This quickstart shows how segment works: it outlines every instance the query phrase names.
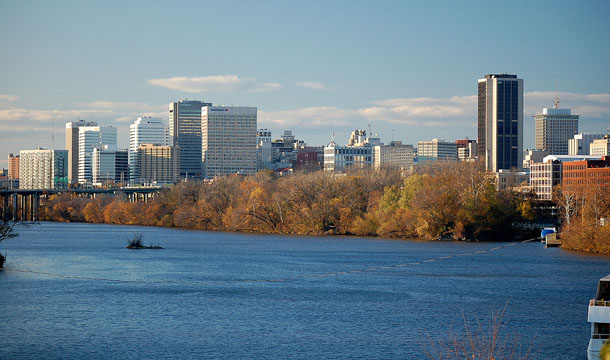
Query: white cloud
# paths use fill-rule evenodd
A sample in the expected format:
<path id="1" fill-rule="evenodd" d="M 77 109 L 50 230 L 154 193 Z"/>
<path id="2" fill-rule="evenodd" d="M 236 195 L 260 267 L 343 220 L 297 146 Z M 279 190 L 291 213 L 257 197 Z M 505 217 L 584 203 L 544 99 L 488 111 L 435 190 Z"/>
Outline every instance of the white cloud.
<path id="1" fill-rule="evenodd" d="M 577 114 L 586 117 L 610 116 L 610 94 L 581 94 L 575 93 L 559 92 L 560 107 L 571 108 L 573 114 Z M 530 92 L 524 94 L 524 112 L 527 116 L 541 113 L 543 108 L 548 108 L 552 107 L 557 93 L 553 92 Z"/>
<path id="2" fill-rule="evenodd" d="M 294 85 L 297 87 L 306 88 L 314 90 L 326 90 L 327 88 L 323 83 L 319 82 L 316 82 L 306 81 L 304 82 L 296 82 Z"/>
<path id="3" fill-rule="evenodd" d="M 359 116 L 358 110 L 341 109 L 333 106 L 319 106 L 277 111 L 258 111 L 258 117 L 262 123 L 268 123 L 286 126 L 295 126 L 310 127 L 334 125 L 346 125 L 350 123 L 349 119 L 355 117 Z"/>
<path id="4" fill-rule="evenodd" d="M 16 96 L 12 95 L 0 94 L 0 104 L 7 104 L 15 101 L 19 98 Z"/>
<path id="5" fill-rule="evenodd" d="M 401 98 L 373 101 L 373 106 L 354 109 L 343 109 L 331 106 L 312 107 L 278 111 L 259 112 L 259 117 L 262 123 L 268 123 L 284 125 L 310 127 L 315 126 L 341 126 L 360 121 L 397 123 L 422 126 L 438 126 L 472 117 L 476 114 L 476 96 L 456 96 L 449 98 Z"/>
<path id="6" fill-rule="evenodd" d="M 371 122 L 382 122 L 420 126 L 434 126 L 457 125 L 469 126 L 476 123 L 477 109 L 477 96 L 472 94 L 467 96 L 455 96 L 447 98 L 432 98 L 428 97 L 410 98 L 397 98 L 371 101 L 373 106 L 353 109 L 343 109 L 332 106 L 309 107 L 277 111 L 259 111 L 260 122 L 285 126 L 315 127 L 320 126 L 343 126 L 364 121 Z M 590 94 L 560 93 L 561 106 L 572 108 L 572 112 L 583 117 L 596 117 L 605 116 L 610 117 L 610 94 Z M 530 92 L 524 94 L 524 113 L 525 117 L 540 113 L 544 107 L 551 107 L 556 94 L 552 92 Z"/>
<path id="7" fill-rule="evenodd" d="M 161 110 L 162 106 L 160 105 L 151 105 L 147 103 L 139 102 L 124 102 L 102 101 L 96 101 L 92 102 L 83 104 L 84 106 L 97 109 L 118 110 L 116 111 L 127 110 L 134 110 L 143 112 L 146 111 L 157 111 Z"/>
<path id="8" fill-rule="evenodd" d="M 252 78 L 241 78 L 237 75 L 217 75 L 215 76 L 193 77 L 177 77 L 157 79 L 152 79 L 148 81 L 149 84 L 175 90 L 194 93 L 213 92 L 235 92 L 239 91 L 254 92 L 266 92 L 280 89 L 282 85 L 278 83 L 261 83 Z"/>
<path id="9" fill-rule="evenodd" d="M 92 115 L 101 116 L 109 115 L 112 113 L 110 110 L 96 109 L 70 110 L 42 110 L 19 108 L 12 108 L 10 109 L 0 109 L 0 122 L 24 122 L 22 121 L 31 122 L 42 122 L 54 120 L 61 121 L 70 121 L 75 120 L 79 117 Z"/>

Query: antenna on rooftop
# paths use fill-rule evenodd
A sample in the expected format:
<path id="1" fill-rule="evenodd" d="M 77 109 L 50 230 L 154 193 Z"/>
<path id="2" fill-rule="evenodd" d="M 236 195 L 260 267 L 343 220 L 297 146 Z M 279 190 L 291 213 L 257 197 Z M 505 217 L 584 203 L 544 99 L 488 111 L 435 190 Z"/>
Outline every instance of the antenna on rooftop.
<path id="1" fill-rule="evenodd" d="M 394 141 L 394 133 L 395 129 L 392 129 L 392 141 Z"/>
<path id="2" fill-rule="evenodd" d="M 557 73 L 556 76 L 556 97 L 554 103 L 554 107 L 555 109 L 559 108 L 559 102 L 560 104 L 559 97 L 559 84 L 558 86 L 559 78 L 559 73 Z"/>
<path id="3" fill-rule="evenodd" d="M 54 140 L 54 117 L 52 120 L 52 149 L 55 149 Z"/>

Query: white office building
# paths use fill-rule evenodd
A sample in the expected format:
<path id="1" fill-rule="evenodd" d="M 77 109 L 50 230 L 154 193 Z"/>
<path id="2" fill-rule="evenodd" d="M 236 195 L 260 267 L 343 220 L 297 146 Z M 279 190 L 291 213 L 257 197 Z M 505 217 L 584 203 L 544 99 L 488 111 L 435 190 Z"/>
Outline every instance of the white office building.
<path id="1" fill-rule="evenodd" d="M 259 171 L 267 168 L 267 167 L 272 161 L 273 156 L 272 145 L 272 134 L 270 130 L 266 129 L 259 129 L 257 132 L 257 141 L 256 139 L 257 147 L 257 171 Z"/>
<path id="2" fill-rule="evenodd" d="M 434 139 L 430 141 L 418 141 L 417 150 L 418 163 L 424 163 L 428 161 L 444 160 L 445 161 L 457 161 L 457 146 L 455 142 L 451 142 L 440 139 Z"/>
<path id="3" fill-rule="evenodd" d="M 93 180 L 92 167 L 92 156 L 94 147 L 100 145 L 107 145 L 116 148 L 117 142 L 117 129 L 110 126 L 84 126 L 79 128 L 79 152 L 78 181 L 81 183 L 89 182 Z"/>
<path id="4" fill-rule="evenodd" d="M 169 128 L 160 118 L 144 117 L 138 117 L 130 127 L 129 161 L 129 176 L 132 181 L 137 181 L 136 176 L 138 172 L 137 168 L 138 164 L 137 156 L 140 145 L 145 144 L 151 144 L 164 146 L 169 144 Z"/>
<path id="5" fill-rule="evenodd" d="M 391 168 L 410 171 L 413 168 L 415 153 L 413 145 L 403 145 L 401 141 L 392 141 L 390 145 L 376 145 L 372 147 L 373 159 L 373 168 L 376 170 L 386 168 Z"/>
<path id="6" fill-rule="evenodd" d="M 340 172 L 349 169 L 364 169 L 373 167 L 373 146 L 383 146 L 378 137 L 367 137 L 366 130 L 360 129 L 356 129 L 351 133 L 349 141 L 346 146 L 340 146 L 335 143 L 334 138 L 324 149 L 324 170 L 329 171 Z M 381 151 L 380 158 L 381 160 Z"/>
<path id="7" fill-rule="evenodd" d="M 594 140 L 590 145 L 590 155 L 595 156 L 606 156 L 610 155 L 610 135 L 607 135 L 603 137 L 605 138 Z"/>
<path id="8" fill-rule="evenodd" d="M 203 171 L 204 177 L 213 177 L 234 174 L 254 174 L 257 169 L 257 107 L 213 106 L 204 106 L 201 110 L 201 152 L 203 160 Z"/>
<path id="9" fill-rule="evenodd" d="M 535 145 L 537 149 L 546 150 L 551 154 L 556 155 L 568 155 L 568 141 L 574 137 L 578 133 L 579 121 L 579 115 L 572 115 L 570 108 L 558 108 L 559 101 L 556 99 L 554 108 L 544 108 L 543 113 L 535 116 Z"/>
<path id="10" fill-rule="evenodd" d="M 19 189 L 64 189 L 68 187 L 68 150 L 49 150 L 42 148 L 38 148 L 34 150 L 20 150 L 19 180 L 20 178 Z"/>
<path id="11" fill-rule="evenodd" d="M 568 155 L 590 155 L 590 145 L 594 140 L 603 138 L 604 134 L 580 133 L 573 136 L 573 138 L 568 140 Z"/>
<path id="12" fill-rule="evenodd" d="M 76 183 L 78 180 L 79 152 L 79 128 L 87 126 L 95 126 L 99 125 L 95 122 L 88 122 L 84 120 L 79 120 L 75 122 L 70 122 L 66 123 L 66 148 L 68 151 L 68 177 L 69 183 Z"/>

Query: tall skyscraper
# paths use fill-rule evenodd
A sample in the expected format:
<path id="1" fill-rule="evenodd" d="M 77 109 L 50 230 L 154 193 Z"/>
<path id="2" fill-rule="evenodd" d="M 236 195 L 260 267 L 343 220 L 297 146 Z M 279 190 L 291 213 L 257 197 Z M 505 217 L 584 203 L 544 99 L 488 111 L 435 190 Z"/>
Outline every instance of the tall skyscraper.
<path id="1" fill-rule="evenodd" d="M 489 74 L 478 81 L 478 156 L 485 160 L 487 170 L 496 172 L 501 169 L 521 168 L 523 156 L 523 80 L 514 75 L 506 74 Z"/>
<path id="2" fill-rule="evenodd" d="M 201 109 L 205 106 L 212 106 L 212 104 L 194 100 L 182 100 L 169 104 L 169 146 L 179 146 L 181 150 L 180 155 L 180 176 L 183 178 L 201 178 L 202 172 L 202 120 Z"/>
<path id="3" fill-rule="evenodd" d="M 24 150 L 20 151 L 20 180 L 19 189 L 62 189 L 67 188 L 68 184 L 67 172 L 68 164 L 68 150 L 49 150 L 42 148 L 38 148 L 34 150 Z"/>
<path id="4" fill-rule="evenodd" d="M 92 164 L 92 155 L 94 146 L 101 145 L 107 145 L 116 148 L 117 142 L 117 129 L 110 126 L 83 126 L 79 128 L 79 144 L 78 148 L 79 152 L 78 173 L 78 182 L 83 183 L 93 180 L 91 162 Z"/>
<path id="5" fill-rule="evenodd" d="M 238 173 L 247 174 L 255 173 L 257 168 L 256 148 L 257 132 L 257 107 L 231 107 L 204 106 L 201 111 L 201 125 L 202 143 L 201 152 L 203 156 L 203 171 L 205 177 L 212 177 Z"/>
<path id="6" fill-rule="evenodd" d="M 574 135 L 578 133 L 578 127 L 579 115 L 572 115 L 570 108 L 559 108 L 559 101 L 557 97 L 553 108 L 544 108 L 543 113 L 535 116 L 535 143 L 536 149 L 544 150 L 548 150 L 551 155 L 569 155 L 568 142 Z"/>
<path id="7" fill-rule="evenodd" d="M 78 151 L 79 143 L 79 128 L 85 126 L 97 126 L 97 122 L 87 122 L 84 120 L 80 120 L 76 122 L 70 122 L 66 123 L 66 148 L 68 151 L 68 179 L 69 183 L 73 183 L 77 182 L 78 178 L 78 165 L 79 149 Z"/>
<path id="8" fill-rule="evenodd" d="M 168 145 L 169 128 L 166 125 L 161 119 L 149 117 L 138 117 L 130 127 L 129 161 L 129 175 L 131 180 L 136 180 L 137 169 L 138 163 L 137 159 L 138 149 L 142 144 Z"/>

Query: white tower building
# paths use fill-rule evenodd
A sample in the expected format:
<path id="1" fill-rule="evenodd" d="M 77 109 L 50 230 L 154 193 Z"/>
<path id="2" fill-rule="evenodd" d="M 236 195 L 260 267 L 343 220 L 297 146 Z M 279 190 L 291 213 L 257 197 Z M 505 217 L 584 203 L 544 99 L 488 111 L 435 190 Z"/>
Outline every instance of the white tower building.
<path id="1" fill-rule="evenodd" d="M 201 125 L 202 145 L 201 149 L 203 160 L 203 172 L 205 177 L 212 177 L 238 173 L 243 174 L 251 174 L 256 172 L 257 166 L 257 150 L 256 146 L 257 136 L 257 107 L 238 107 L 204 106 L 201 110 Z"/>
<path id="2" fill-rule="evenodd" d="M 83 183 L 93 180 L 92 174 L 91 161 L 94 146 L 99 145 L 108 145 L 116 148 L 117 142 L 117 129 L 110 126 L 84 126 L 79 128 L 79 151 L 78 182 Z"/>
<path id="3" fill-rule="evenodd" d="M 149 117 L 138 117 L 130 127 L 129 161 L 129 171 L 131 180 L 137 180 L 136 177 L 138 173 L 138 162 L 137 158 L 138 152 L 138 148 L 143 144 L 151 144 L 164 146 L 168 144 L 169 128 L 161 119 Z"/>
<path id="4" fill-rule="evenodd" d="M 579 115 L 571 115 L 571 109 L 558 107 L 559 102 L 557 98 L 554 108 L 544 108 L 543 113 L 535 116 L 535 141 L 536 149 L 546 150 L 553 155 L 568 155 L 568 142 L 574 135 L 578 133 Z"/>
<path id="5" fill-rule="evenodd" d="M 38 148 L 34 150 L 24 150 L 20 151 L 20 159 L 19 176 L 20 180 L 19 189 L 63 189 L 68 187 L 68 150 L 49 150 L 42 148 Z"/>

